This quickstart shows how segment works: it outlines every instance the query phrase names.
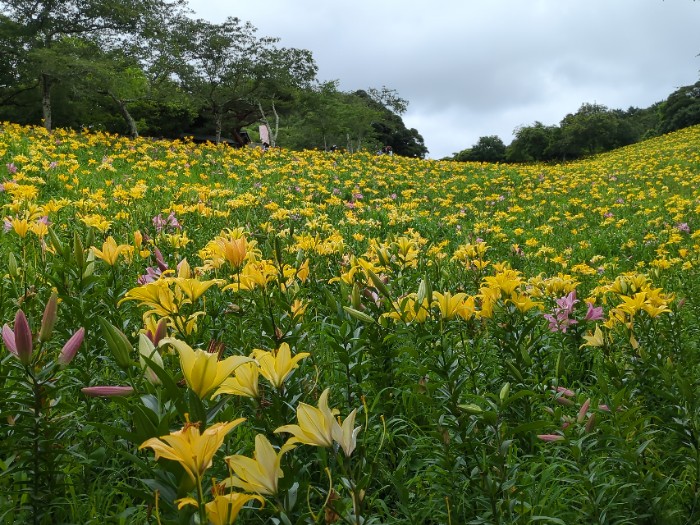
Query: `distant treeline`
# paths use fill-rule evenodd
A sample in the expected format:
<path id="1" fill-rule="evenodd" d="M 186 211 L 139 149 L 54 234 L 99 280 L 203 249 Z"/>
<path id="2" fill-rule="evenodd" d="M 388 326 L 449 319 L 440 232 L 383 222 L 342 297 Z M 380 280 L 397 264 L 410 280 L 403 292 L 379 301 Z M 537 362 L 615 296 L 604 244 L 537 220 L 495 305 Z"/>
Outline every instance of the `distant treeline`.
<path id="1" fill-rule="evenodd" d="M 192 135 L 242 143 L 243 130 L 257 142 L 259 125 L 267 125 L 270 146 L 280 145 L 293 149 L 310 148 L 359 150 L 391 146 L 395 154 L 422 157 L 428 152 L 418 131 L 406 128 L 401 117 L 408 104 L 394 90 L 383 87 L 351 92 L 339 91 L 337 81 L 321 83 L 316 79 L 317 67 L 309 50 L 281 47 L 277 38 L 259 37 L 251 24 L 232 17 L 220 24 L 192 18 L 185 0 L 68 0 L 52 1 L 0 0 L 0 121 L 79 129 L 86 128 L 136 136 L 177 137 Z"/>
<path id="2" fill-rule="evenodd" d="M 611 109 L 599 104 L 583 104 L 576 113 L 566 115 L 559 125 L 547 126 L 538 121 L 531 125 L 518 127 L 515 132 L 515 138 L 507 147 L 498 136 L 484 136 L 472 147 L 454 154 L 450 159 L 460 161 L 508 162 L 567 161 L 604 152 L 655 136 L 700 123 L 700 81 L 693 85 L 681 87 L 673 93 L 664 101 L 656 103 L 645 109 L 631 107 L 627 110 Z"/>

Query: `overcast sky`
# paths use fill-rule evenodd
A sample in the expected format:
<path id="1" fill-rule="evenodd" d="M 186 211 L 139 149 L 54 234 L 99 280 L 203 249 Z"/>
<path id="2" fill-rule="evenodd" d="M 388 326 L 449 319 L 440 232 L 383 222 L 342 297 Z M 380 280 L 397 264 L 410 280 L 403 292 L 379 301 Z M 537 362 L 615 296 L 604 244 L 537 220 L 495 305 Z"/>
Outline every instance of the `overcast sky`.
<path id="1" fill-rule="evenodd" d="M 309 49 L 316 60 L 319 80 L 339 80 L 342 91 L 388 86 L 410 102 L 403 122 L 421 132 L 432 158 L 441 158 L 474 145 L 481 136 L 498 135 L 507 145 L 512 141 L 514 128 L 540 121 L 547 125 L 558 124 L 566 114 L 575 112 L 582 103 L 599 103 L 611 108 L 646 107 L 665 98 L 678 87 L 695 83 L 700 77 L 700 1 L 684 0 L 461 0 L 353 0 L 346 2 L 325 0 L 192 0 L 188 1 L 196 16 L 217 23 L 232 15 L 257 26 L 259 36 L 279 37 L 281 46 Z"/>

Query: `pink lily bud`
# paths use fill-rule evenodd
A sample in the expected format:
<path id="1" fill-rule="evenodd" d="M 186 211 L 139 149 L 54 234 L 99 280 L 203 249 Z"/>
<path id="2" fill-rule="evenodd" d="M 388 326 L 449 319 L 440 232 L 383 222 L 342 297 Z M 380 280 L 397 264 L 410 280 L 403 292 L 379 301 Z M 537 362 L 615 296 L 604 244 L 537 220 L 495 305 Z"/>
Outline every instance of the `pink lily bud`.
<path id="1" fill-rule="evenodd" d="M 49 340 L 52 334 L 55 322 L 57 318 L 57 307 L 58 301 L 56 292 L 52 294 L 45 307 L 39 334 L 39 341 L 44 342 Z"/>
<path id="2" fill-rule="evenodd" d="M 85 387 L 81 389 L 83 393 L 91 397 L 125 397 L 131 395 L 134 391 L 133 387 L 129 386 L 95 386 L 91 387 Z"/>
<path id="3" fill-rule="evenodd" d="M 159 321 L 156 327 L 155 333 L 152 337 L 152 342 L 157 346 L 161 339 L 167 336 L 167 319 L 162 317 Z"/>
<path id="4" fill-rule="evenodd" d="M 591 402 L 590 398 L 588 398 L 581 407 L 578 413 L 577 419 L 577 423 L 581 424 L 585 418 L 586 415 L 590 406 Z"/>
<path id="5" fill-rule="evenodd" d="M 14 338 L 18 357 L 23 364 L 28 365 L 30 362 L 33 349 L 32 334 L 26 317 L 22 309 L 18 310 L 15 318 L 14 333 Z"/>
<path id="6" fill-rule="evenodd" d="M 85 332 L 85 328 L 80 328 L 64 345 L 58 358 L 58 364 L 63 368 L 69 364 L 75 356 L 84 339 Z"/>
<path id="7" fill-rule="evenodd" d="M 565 397 L 557 397 L 555 400 L 557 403 L 566 406 L 572 406 L 574 405 L 574 401 Z"/>
<path id="8" fill-rule="evenodd" d="M 575 396 L 575 392 L 565 387 L 559 386 L 557 387 L 556 388 L 556 392 L 568 397 L 573 397 Z"/>
<path id="9" fill-rule="evenodd" d="M 589 433 L 594 429 L 596 421 L 596 414 L 592 413 L 587 422 L 585 426 L 585 430 L 588 434 Z"/>
<path id="10" fill-rule="evenodd" d="M 9 352 L 16 356 L 17 356 L 17 348 L 15 342 L 15 336 L 13 330 L 8 326 L 10 325 L 5 324 L 2 329 L 2 337 L 3 341 Z"/>
<path id="11" fill-rule="evenodd" d="M 566 439 L 564 436 L 557 434 L 544 434 L 542 435 L 537 435 L 537 438 L 546 442 L 549 442 L 562 441 Z"/>

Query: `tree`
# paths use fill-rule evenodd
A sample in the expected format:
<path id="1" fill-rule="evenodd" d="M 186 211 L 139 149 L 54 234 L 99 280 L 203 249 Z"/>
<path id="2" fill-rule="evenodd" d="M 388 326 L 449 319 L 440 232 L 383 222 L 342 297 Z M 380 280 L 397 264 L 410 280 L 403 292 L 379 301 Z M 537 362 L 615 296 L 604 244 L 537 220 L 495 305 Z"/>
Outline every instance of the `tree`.
<path id="1" fill-rule="evenodd" d="M 546 126 L 537 120 L 532 126 L 522 126 L 516 129 L 514 139 L 507 149 L 506 157 L 509 162 L 527 162 L 551 160 L 554 156 L 553 146 L 558 138 L 558 128 L 555 126 Z"/>
<path id="2" fill-rule="evenodd" d="M 505 161 L 506 147 L 502 140 L 496 135 L 490 136 L 483 136 L 479 138 L 478 142 L 465 152 L 461 152 L 455 156 L 455 160 L 463 160 L 478 162 L 501 162 Z"/>
<path id="3" fill-rule="evenodd" d="M 263 124 L 268 127 L 271 146 L 276 146 L 280 123 L 280 113 L 286 114 L 292 111 L 296 99 L 295 93 L 310 86 L 310 82 L 314 79 L 317 70 L 310 51 L 291 48 L 269 48 L 264 50 L 263 61 L 266 65 L 267 74 L 262 78 L 259 91 L 254 95 L 260 112 L 260 119 Z M 274 117 L 274 126 L 269 122 L 265 107 Z"/>
<path id="4" fill-rule="evenodd" d="M 52 107 L 51 94 L 55 85 L 74 74 L 77 69 L 71 59 L 75 53 L 65 51 L 72 45 L 78 44 L 82 38 L 100 42 L 105 47 L 117 47 L 131 36 L 135 35 L 154 17 L 178 11 L 185 0 L 81 0 L 0 0 L 5 17 L 12 25 L 4 24 L 6 30 L 11 28 L 15 54 L 21 56 L 27 65 L 25 74 L 37 80 L 40 90 L 43 122 L 48 131 L 52 129 Z"/>
<path id="5" fill-rule="evenodd" d="M 384 86 L 381 90 L 372 87 L 366 91 L 362 90 L 356 91 L 355 95 L 364 101 L 366 105 L 377 112 L 372 123 L 373 135 L 379 145 L 391 146 L 394 154 L 406 156 L 423 158 L 429 152 L 425 146 L 423 138 L 416 129 L 407 129 L 401 116 L 408 109 L 408 101 L 400 97 L 397 92 Z"/>
<path id="6" fill-rule="evenodd" d="M 629 124 L 625 122 L 621 115 L 609 110 L 604 105 L 584 103 L 575 114 L 569 114 L 560 122 L 561 136 L 555 147 L 564 159 L 578 158 L 582 156 L 596 154 L 626 145 L 632 142 Z"/>
<path id="7" fill-rule="evenodd" d="M 374 88 L 369 88 L 366 93 L 369 98 L 381 105 L 391 112 L 397 115 L 403 115 L 406 111 L 408 107 L 408 101 L 400 97 L 397 91 L 384 86 L 380 89 Z"/>
<path id="8" fill-rule="evenodd" d="M 659 132 L 666 133 L 700 123 L 700 81 L 693 85 L 681 87 L 669 96 L 666 101 L 660 105 L 660 113 Z"/>
<path id="9" fill-rule="evenodd" d="M 303 91 L 299 97 L 298 112 L 294 120 L 295 129 L 289 131 L 289 144 L 296 148 L 312 148 L 321 146 L 326 151 L 333 145 L 344 144 L 347 150 L 352 152 L 368 148 L 379 148 L 380 144 L 375 135 L 373 124 L 382 118 L 383 106 L 371 102 L 366 94 L 342 92 L 338 88 L 339 81 L 332 81 L 317 84 L 310 89 Z"/>
<path id="10" fill-rule="evenodd" d="M 335 80 L 318 83 L 309 88 L 298 93 L 296 99 L 296 111 L 285 131 L 287 145 L 296 149 L 312 149 L 321 145 L 326 152 L 333 144 L 338 144 L 342 135 L 341 114 L 343 103 L 338 86 L 339 82 Z"/>
<path id="11" fill-rule="evenodd" d="M 315 77 L 316 67 L 310 52 L 303 50 L 276 48 L 276 38 L 258 38 L 255 34 L 256 28 L 251 24 L 229 16 L 223 24 L 212 24 L 203 20 L 183 20 L 178 30 L 182 54 L 177 74 L 184 89 L 199 101 L 200 106 L 212 119 L 217 142 L 220 141 L 225 117 L 231 132 L 237 136 L 242 127 L 259 121 L 261 105 L 275 101 L 291 88 L 305 85 Z"/>
<path id="12" fill-rule="evenodd" d="M 0 106 L 5 106 L 16 103 L 17 99 L 26 92 L 34 89 L 38 86 L 38 82 L 27 74 L 27 64 L 26 55 L 23 51 L 25 44 L 22 37 L 22 28 L 15 22 L 6 16 L 0 14 Z"/>

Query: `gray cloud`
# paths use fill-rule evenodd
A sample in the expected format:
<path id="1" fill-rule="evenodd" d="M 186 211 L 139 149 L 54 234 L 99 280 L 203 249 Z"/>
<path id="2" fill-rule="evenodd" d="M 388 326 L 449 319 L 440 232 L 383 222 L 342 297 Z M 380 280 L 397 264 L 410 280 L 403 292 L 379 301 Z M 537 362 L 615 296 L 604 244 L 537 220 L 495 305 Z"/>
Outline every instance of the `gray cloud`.
<path id="1" fill-rule="evenodd" d="M 568 113 L 576 111 L 583 102 L 596 102 L 612 108 L 646 107 L 665 98 L 678 87 L 698 81 L 700 42 L 700 3 L 687 0 L 590 0 L 584 3 L 565 0 L 439 0 L 431 3 L 393 0 L 358 0 L 345 4 L 320 0 L 269 0 L 265 2 L 229 2 L 225 0 L 189 0 L 197 16 L 216 22 L 233 15 L 253 23 L 261 36 L 280 36 L 282 46 L 310 49 L 316 59 L 321 80 L 340 80 L 342 89 L 351 90 L 387 85 L 411 102 L 403 121 L 423 134 L 431 156 L 437 159 L 473 145 L 480 136 L 496 134 L 508 144 L 516 127 L 538 121 L 555 125 Z"/>

